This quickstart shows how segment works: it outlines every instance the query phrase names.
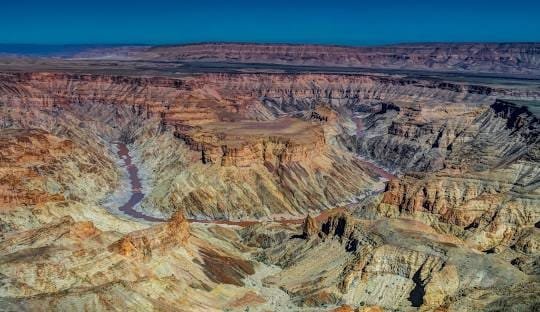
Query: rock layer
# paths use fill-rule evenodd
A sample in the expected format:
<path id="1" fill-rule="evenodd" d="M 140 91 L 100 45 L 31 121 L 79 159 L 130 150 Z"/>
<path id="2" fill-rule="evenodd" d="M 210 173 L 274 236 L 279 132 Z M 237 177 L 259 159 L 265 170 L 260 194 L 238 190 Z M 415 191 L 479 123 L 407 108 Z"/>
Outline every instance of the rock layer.
<path id="1" fill-rule="evenodd" d="M 188 61 L 217 61 L 253 63 L 330 66 L 350 66 L 380 68 L 394 68 L 488 72 L 538 73 L 539 64 L 540 46 L 536 43 L 508 43 L 504 44 L 490 43 L 420 44 L 399 45 L 372 47 L 361 47 L 302 45 L 213 43 L 203 43 L 190 45 L 174 46 L 159 46 L 128 49 L 123 48 L 117 49 L 85 51 L 78 56 L 83 57 L 117 59 Z"/>

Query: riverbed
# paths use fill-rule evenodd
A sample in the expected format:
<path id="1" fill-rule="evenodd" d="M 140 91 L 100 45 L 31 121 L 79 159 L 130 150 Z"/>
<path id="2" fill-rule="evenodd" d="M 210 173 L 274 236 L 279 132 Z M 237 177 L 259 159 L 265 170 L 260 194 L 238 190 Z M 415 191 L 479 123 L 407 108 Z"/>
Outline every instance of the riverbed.
<path id="1" fill-rule="evenodd" d="M 146 189 L 142 180 L 139 169 L 134 163 L 131 155 L 130 155 L 128 146 L 123 143 L 113 143 L 118 157 L 117 163 L 122 174 L 118 188 L 114 193 L 110 195 L 103 205 L 108 208 L 111 212 L 117 215 L 124 216 L 141 221 L 152 222 L 163 222 L 165 219 L 148 215 L 144 213 L 138 208 L 145 196 Z"/>
<path id="2" fill-rule="evenodd" d="M 140 174 L 140 170 L 134 162 L 127 145 L 123 143 L 115 143 L 115 147 L 118 158 L 117 162 L 123 174 L 118 188 L 107 200 L 104 204 L 112 213 L 141 221 L 153 223 L 166 221 L 166 219 L 153 216 L 144 213 L 139 207 L 145 196 L 145 192 L 148 192 L 148 187 L 145 189 L 143 181 Z M 245 220 L 241 221 L 223 220 L 207 220 L 187 219 L 193 223 L 205 223 L 244 226 L 261 222 L 260 220 Z M 375 173 L 384 181 L 395 178 L 394 175 L 370 161 L 363 159 L 359 159 L 365 166 Z M 303 222 L 303 219 L 291 219 L 279 218 L 276 222 L 287 224 L 298 224 Z M 344 209 L 343 207 L 326 210 L 314 217 L 320 221 L 332 211 Z M 370 195 L 382 192 L 384 188 L 372 191 Z"/>

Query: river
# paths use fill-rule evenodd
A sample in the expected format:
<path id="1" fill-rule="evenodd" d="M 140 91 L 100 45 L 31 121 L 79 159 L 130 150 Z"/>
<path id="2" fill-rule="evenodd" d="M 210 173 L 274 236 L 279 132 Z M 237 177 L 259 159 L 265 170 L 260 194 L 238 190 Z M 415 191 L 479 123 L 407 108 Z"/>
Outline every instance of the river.
<path id="1" fill-rule="evenodd" d="M 138 167 L 133 162 L 127 145 L 123 143 L 116 143 L 117 153 L 122 162 L 122 166 L 126 172 L 129 182 L 129 191 L 126 197 L 126 192 L 119 192 L 119 194 L 124 194 L 124 196 L 120 195 L 115 199 L 111 201 L 117 205 L 116 209 L 123 214 L 136 219 L 152 222 L 162 222 L 167 220 L 147 215 L 142 212 L 135 209 L 141 202 L 144 198 L 145 194 L 143 189 Z M 396 177 L 391 173 L 372 162 L 359 157 L 359 161 L 363 163 L 368 168 L 386 181 Z M 202 223 L 222 224 L 244 226 L 257 223 L 262 221 L 249 220 L 241 221 L 217 220 L 207 220 L 187 219 L 191 222 Z M 355 122 L 357 127 L 357 136 L 362 136 L 364 132 L 364 127 L 363 122 L 359 119 L 355 118 Z M 302 223 L 304 219 L 281 219 L 276 221 L 282 223 L 294 224 L 295 223 Z M 322 212 L 314 218 L 321 220 L 330 212 L 340 208 L 326 210 Z M 372 195 L 382 192 L 384 190 L 379 189 L 372 191 Z"/>
<path id="2" fill-rule="evenodd" d="M 142 182 L 139 175 L 138 167 L 133 163 L 132 158 L 129 154 L 129 150 L 125 143 L 116 143 L 118 155 L 123 162 L 123 166 L 127 173 L 130 186 L 130 195 L 127 201 L 123 205 L 118 208 L 119 211 L 127 215 L 136 219 L 140 219 L 152 222 L 160 222 L 165 221 L 165 219 L 152 217 L 134 209 L 143 199 L 145 195 L 142 188 Z"/>

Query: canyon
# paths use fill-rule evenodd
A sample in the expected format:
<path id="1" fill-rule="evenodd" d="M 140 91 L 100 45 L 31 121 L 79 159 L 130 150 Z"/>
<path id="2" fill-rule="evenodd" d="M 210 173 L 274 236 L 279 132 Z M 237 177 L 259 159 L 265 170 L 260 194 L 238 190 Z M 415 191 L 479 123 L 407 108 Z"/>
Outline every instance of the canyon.
<path id="1" fill-rule="evenodd" d="M 385 49 L 283 45 L 201 44 L 173 47 L 130 47 L 85 51 L 65 59 L 44 58 L 30 71 L 27 58 L 0 60 L 0 309 L 7 311 L 105 311 L 122 310 L 149 311 L 530 311 L 539 306 L 540 280 L 540 84 L 533 75 L 539 74 L 538 44 L 486 44 L 393 46 Z M 177 74 L 157 62 L 192 61 L 221 63 L 210 72 L 195 67 Z M 334 66 L 396 69 L 407 72 L 337 72 Z M 104 64 L 104 55 L 114 64 L 124 57 L 120 67 Z M 458 79 L 445 70 L 465 72 Z M 480 78 L 471 76 L 479 72 L 492 74 Z M 316 72 L 301 66 L 317 66 Z"/>

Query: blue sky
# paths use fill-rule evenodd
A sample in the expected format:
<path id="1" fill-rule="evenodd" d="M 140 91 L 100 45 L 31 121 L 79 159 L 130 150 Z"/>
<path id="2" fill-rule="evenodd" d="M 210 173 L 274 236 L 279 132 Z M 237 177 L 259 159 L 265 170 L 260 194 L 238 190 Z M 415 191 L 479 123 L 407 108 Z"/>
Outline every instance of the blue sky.
<path id="1" fill-rule="evenodd" d="M 223 1 L 167 1 L 163 0 L 143 1 L 134 0 L 40 1 L 20 0 L 16 1 L 2 0 L 0 7 L 0 43 L 73 44 L 100 44 L 135 43 L 166 44 L 207 41 L 274 42 L 340 44 L 357 45 L 407 42 L 478 41 L 540 41 L 540 1 L 498 1 L 466 1 L 462 0 L 444 1 L 393 1 L 389 0 L 355 1 L 282 1 L 243 1 L 239 0 Z"/>

